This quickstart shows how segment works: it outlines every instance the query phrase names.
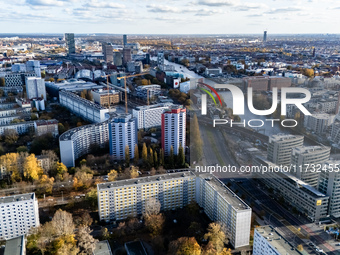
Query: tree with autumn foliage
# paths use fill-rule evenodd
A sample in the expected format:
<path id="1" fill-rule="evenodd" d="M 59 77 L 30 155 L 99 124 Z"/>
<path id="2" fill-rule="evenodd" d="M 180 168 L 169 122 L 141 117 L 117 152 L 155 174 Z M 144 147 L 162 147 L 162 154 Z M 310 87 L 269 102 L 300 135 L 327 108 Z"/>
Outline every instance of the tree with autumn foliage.
<path id="1" fill-rule="evenodd" d="M 226 234 L 225 233 L 224 228 L 222 225 L 222 224 L 215 222 L 211 223 L 210 223 L 207 230 L 208 232 L 204 235 L 204 239 L 208 240 L 208 242 L 207 249 L 216 252 L 213 254 L 218 254 L 223 251 L 224 247 L 224 246 L 227 242 Z"/>
<path id="2" fill-rule="evenodd" d="M 39 178 L 43 173 L 43 169 L 39 166 L 38 161 L 34 154 L 31 154 L 25 158 L 23 165 L 23 170 L 24 178 L 31 181 L 35 181 L 39 179 Z"/>
<path id="3" fill-rule="evenodd" d="M 199 245 L 194 237 L 183 237 L 171 242 L 169 246 L 169 250 L 168 254 L 171 255 L 201 255 L 202 253 L 202 251 L 200 245 Z"/>
<path id="4" fill-rule="evenodd" d="M 113 169 L 114 170 L 111 170 L 108 174 L 108 181 L 112 182 L 116 180 L 118 175 L 117 171 Z"/>
<path id="5" fill-rule="evenodd" d="M 48 194 L 52 194 L 53 186 L 54 182 L 54 178 L 52 177 L 50 178 L 46 175 L 42 175 L 40 179 L 39 180 L 38 189 L 41 193 Z"/>

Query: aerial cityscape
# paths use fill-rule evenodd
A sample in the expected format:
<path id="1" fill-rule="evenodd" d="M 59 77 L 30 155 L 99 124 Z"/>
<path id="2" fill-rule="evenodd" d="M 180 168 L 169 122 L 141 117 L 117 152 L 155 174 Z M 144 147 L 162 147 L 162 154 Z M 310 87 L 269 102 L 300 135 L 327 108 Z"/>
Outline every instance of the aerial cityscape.
<path id="1" fill-rule="evenodd" d="M 9 11 L 0 13 L 0 186 L 0 255 L 269 255 L 340 254 L 340 34 L 335 33 L 340 8 L 335 1 L 276 1 L 262 0 L 245 2 L 240 0 L 156 1 L 118 1 L 15 0 L 11 2 L 0 0 L 0 4 Z M 315 20 L 316 13 L 320 14 L 320 20 Z"/>

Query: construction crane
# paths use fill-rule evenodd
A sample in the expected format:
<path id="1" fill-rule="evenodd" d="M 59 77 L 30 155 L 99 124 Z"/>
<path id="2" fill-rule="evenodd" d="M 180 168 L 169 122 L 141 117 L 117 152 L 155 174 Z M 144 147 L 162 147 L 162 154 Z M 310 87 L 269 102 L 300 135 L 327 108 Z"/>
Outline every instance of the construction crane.
<path id="1" fill-rule="evenodd" d="M 126 79 L 129 78 L 133 77 L 142 76 L 146 74 L 149 74 L 149 72 L 146 72 L 138 74 L 124 76 L 120 77 L 117 77 L 118 80 L 124 79 L 124 83 L 125 97 L 125 112 L 127 115 L 128 111 L 127 96 Z M 106 77 L 107 81 L 108 98 L 109 108 L 109 112 L 110 110 L 110 106 L 109 85 L 109 77 L 115 74 L 109 74 L 101 77 Z"/>

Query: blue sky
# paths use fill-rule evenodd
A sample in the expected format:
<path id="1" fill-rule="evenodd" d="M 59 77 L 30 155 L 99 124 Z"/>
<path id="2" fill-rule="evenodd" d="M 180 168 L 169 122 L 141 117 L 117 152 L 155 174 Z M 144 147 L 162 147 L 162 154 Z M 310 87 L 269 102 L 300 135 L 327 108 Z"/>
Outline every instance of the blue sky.
<path id="1" fill-rule="evenodd" d="M 0 33 L 61 33 L 68 32 L 83 33 L 144 34 L 229 34 L 246 33 L 261 34 L 266 28 L 271 34 L 284 33 L 339 33 L 340 2 L 335 0 L 207 0 L 94 0 L 0 0 Z"/>

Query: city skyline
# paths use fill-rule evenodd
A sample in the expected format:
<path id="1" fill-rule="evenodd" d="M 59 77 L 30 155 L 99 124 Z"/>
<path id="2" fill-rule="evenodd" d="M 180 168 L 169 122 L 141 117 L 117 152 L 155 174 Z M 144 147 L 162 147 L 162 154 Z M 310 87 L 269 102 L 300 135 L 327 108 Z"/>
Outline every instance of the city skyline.
<path id="1" fill-rule="evenodd" d="M 263 0 L 259 1 L 223 0 L 214 0 L 162 1 L 158 2 L 153 0 L 142 2 L 134 1 L 130 2 L 119 0 L 107 2 L 98 0 L 91 0 L 84 2 L 76 0 L 16 0 L 9 2 L 4 0 L 0 0 L 3 7 L 7 11 L 0 14 L 0 24 L 2 28 L 2 33 L 55 33 L 73 32 L 80 33 L 86 33 L 139 34 L 145 32 L 152 34 L 237 34 L 241 33 L 252 34 L 262 34 L 265 29 L 270 34 L 284 34 L 289 33 L 298 34 L 321 33 L 334 33 L 338 31 L 334 28 L 339 22 L 336 18 L 340 5 L 333 0 L 321 1 L 316 0 L 284 1 Z M 334 26 L 328 26 L 331 22 Z"/>

